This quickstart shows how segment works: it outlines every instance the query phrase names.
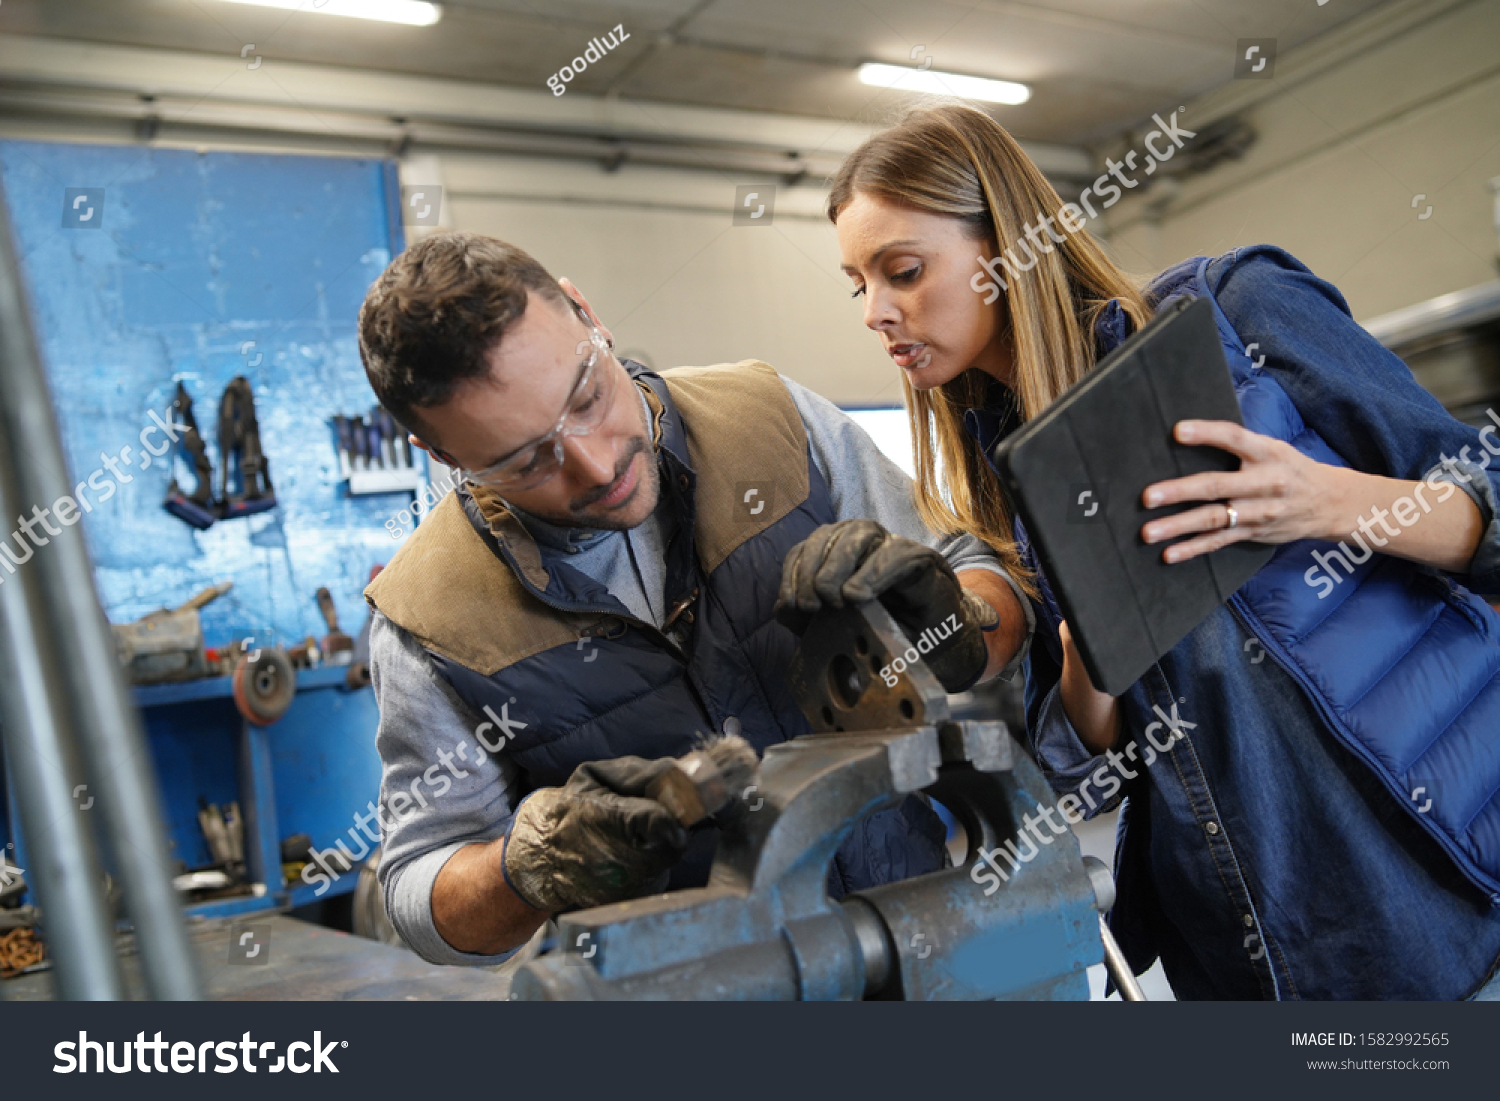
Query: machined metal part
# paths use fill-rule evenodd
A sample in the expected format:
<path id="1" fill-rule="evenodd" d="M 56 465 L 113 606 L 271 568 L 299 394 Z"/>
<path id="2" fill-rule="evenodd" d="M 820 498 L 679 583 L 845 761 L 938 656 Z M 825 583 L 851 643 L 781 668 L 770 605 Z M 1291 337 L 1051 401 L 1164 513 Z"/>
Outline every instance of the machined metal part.
<path id="1" fill-rule="evenodd" d="M 789 681 L 796 700 L 816 732 L 888 729 L 935 723 L 950 718 L 946 693 L 892 617 L 878 602 L 821 611 L 805 632 L 790 669 Z M 906 660 L 908 650 L 919 659 L 913 663 Z"/>
<path id="2" fill-rule="evenodd" d="M 999 722 L 951 721 L 942 687 L 920 661 L 888 668 L 908 648 L 888 612 L 875 604 L 822 613 L 808 631 L 793 666 L 792 684 L 816 732 L 766 750 L 742 819 L 723 833 L 708 885 L 557 917 L 560 949 L 521 966 L 512 982 L 513 999 L 990 999 L 1087 998 L 1086 968 L 1102 957 L 1094 890 L 1071 832 L 1032 846 L 1013 868 L 975 860 L 1017 843 L 1024 815 L 1053 801 L 1047 783 Z M 865 818 L 926 791 L 952 810 L 965 829 L 969 853 L 963 864 L 831 901 L 826 890 L 826 872 L 841 843 Z"/>

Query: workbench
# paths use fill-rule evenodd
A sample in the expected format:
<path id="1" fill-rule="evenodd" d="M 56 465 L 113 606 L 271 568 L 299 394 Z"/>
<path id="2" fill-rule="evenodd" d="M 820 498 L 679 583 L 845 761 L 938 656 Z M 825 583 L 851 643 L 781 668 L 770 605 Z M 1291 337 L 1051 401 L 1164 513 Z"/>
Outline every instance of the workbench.
<path id="1" fill-rule="evenodd" d="M 278 914 L 266 914 L 244 925 L 225 919 L 194 920 L 189 929 L 207 999 L 228 1001 L 349 1000 L 504 1000 L 508 995 L 510 977 L 485 970 L 430 965 L 410 952 Z M 45 1001 L 53 999 L 53 973 L 46 969 L 0 982 L 0 1001 Z M 119 937 L 122 968 L 130 998 L 145 999 L 145 989 L 131 936 Z M 229 962 L 240 930 L 248 928 L 262 941 L 263 953 L 252 960 Z"/>

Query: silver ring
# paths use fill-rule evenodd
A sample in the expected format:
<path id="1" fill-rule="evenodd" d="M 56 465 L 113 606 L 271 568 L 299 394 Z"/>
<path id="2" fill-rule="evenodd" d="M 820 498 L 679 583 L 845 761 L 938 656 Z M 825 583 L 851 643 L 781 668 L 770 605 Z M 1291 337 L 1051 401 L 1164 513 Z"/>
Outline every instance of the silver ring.
<path id="1" fill-rule="evenodd" d="M 1225 506 L 1228 518 L 1227 529 L 1234 529 L 1238 523 L 1238 512 L 1234 507 L 1226 503 Z"/>

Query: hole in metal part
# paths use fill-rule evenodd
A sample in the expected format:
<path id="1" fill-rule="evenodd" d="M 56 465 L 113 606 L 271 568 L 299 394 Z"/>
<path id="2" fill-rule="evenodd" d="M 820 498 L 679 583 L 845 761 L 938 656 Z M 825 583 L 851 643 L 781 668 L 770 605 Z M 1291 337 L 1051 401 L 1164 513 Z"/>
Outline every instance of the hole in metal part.
<path id="1" fill-rule="evenodd" d="M 857 665 L 849 655 L 840 652 L 830 663 L 828 672 L 830 693 L 835 703 L 845 708 L 852 708 L 857 705 L 864 691 L 864 684 Z"/>

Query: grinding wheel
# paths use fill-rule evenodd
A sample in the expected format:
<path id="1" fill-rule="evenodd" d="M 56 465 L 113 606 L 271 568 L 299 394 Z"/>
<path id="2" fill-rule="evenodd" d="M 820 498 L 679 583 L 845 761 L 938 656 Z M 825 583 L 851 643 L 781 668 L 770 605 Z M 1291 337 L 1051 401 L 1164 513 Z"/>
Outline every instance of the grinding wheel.
<path id="1" fill-rule="evenodd" d="M 296 688 L 295 676 L 291 662 L 285 652 L 279 649 L 262 649 L 258 653 L 242 658 L 236 667 L 232 683 L 234 700 L 239 712 L 252 724 L 264 726 L 275 722 L 285 713 L 295 696 Z"/>

